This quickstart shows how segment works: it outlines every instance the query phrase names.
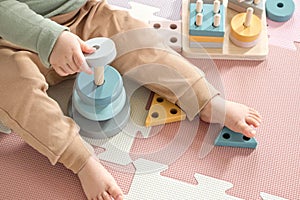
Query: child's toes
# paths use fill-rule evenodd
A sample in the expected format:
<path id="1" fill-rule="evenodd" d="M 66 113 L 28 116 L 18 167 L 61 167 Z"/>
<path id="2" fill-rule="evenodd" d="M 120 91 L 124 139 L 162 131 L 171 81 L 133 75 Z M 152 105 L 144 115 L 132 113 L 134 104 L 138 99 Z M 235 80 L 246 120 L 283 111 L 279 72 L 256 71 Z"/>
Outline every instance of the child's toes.
<path id="1" fill-rule="evenodd" d="M 105 200 L 103 199 L 101 194 L 99 194 L 96 199 L 99 200 Z"/>
<path id="2" fill-rule="evenodd" d="M 238 124 L 240 131 L 238 132 L 240 132 L 244 135 L 250 138 L 255 136 L 256 132 L 251 126 L 244 122 L 242 122 Z"/>
<path id="3" fill-rule="evenodd" d="M 250 107 L 249 112 L 250 114 L 255 116 L 261 120 L 262 118 L 262 117 L 259 112 L 251 108 Z"/>
<path id="4" fill-rule="evenodd" d="M 250 116 L 245 119 L 247 124 L 250 125 L 251 125 L 256 128 L 260 126 L 261 120 L 258 118 L 254 116 Z"/>
<path id="5" fill-rule="evenodd" d="M 119 187 L 111 186 L 110 188 L 109 186 L 108 192 L 114 199 L 115 200 L 123 200 L 123 194 L 120 188 Z"/>
<path id="6" fill-rule="evenodd" d="M 106 192 L 103 192 L 102 197 L 103 200 L 112 200 L 111 196 Z"/>

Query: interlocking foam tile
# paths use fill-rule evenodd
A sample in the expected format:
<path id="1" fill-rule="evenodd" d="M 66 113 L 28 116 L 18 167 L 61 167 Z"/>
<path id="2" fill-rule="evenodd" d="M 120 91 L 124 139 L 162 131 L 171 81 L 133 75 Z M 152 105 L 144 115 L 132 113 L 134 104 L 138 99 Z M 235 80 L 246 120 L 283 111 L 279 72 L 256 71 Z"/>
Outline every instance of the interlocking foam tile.
<path id="1" fill-rule="evenodd" d="M 107 3 L 111 5 L 113 5 L 124 8 L 130 9 L 131 7 L 129 3 L 131 1 L 127 0 L 123 0 L 119 1 L 113 0 L 107 0 Z"/>
<path id="2" fill-rule="evenodd" d="M 158 12 L 154 14 L 157 16 L 162 17 L 166 19 L 173 20 L 180 20 L 181 1 L 181 0 L 164 1 L 158 0 L 151 0 L 153 1 L 145 0 L 133 0 L 133 2 L 137 2 L 142 4 L 151 6 L 159 8 L 161 10 Z"/>
<path id="3" fill-rule="evenodd" d="M 296 50 L 296 46 L 295 46 L 294 42 L 300 42 L 300 33 L 299 29 L 300 25 L 300 1 L 294 0 L 295 6 L 295 10 L 293 15 L 291 19 L 286 22 L 275 22 L 271 20 L 267 19 L 268 28 L 269 42 L 270 45 L 278 46 L 284 48 L 292 50 Z"/>
<path id="4" fill-rule="evenodd" d="M 129 192 L 124 199 L 132 200 L 133 199 L 147 199 L 151 200 L 162 199 L 205 199 L 210 200 L 221 199 L 236 200 L 240 199 L 226 194 L 226 190 L 230 189 L 232 186 L 232 184 L 227 182 L 198 174 L 197 173 L 194 175 L 198 183 L 197 185 L 190 184 L 180 181 L 166 177 L 162 177 L 160 173 L 168 168 L 168 166 L 146 160 L 142 159 L 137 159 L 134 163 L 136 170 Z"/>
<path id="5" fill-rule="evenodd" d="M 71 199 L 77 200 L 85 198 L 78 179 L 72 172 L 64 168 L 60 163 L 53 167 L 48 160 L 28 145 L 20 138 L 13 133 L 10 135 L 0 134 L 0 164 L 1 168 L 0 173 L 0 199 L 6 200 L 7 199 L 22 199 L 26 200 L 41 199 L 54 199 L 58 200 Z"/>
<path id="6" fill-rule="evenodd" d="M 129 1 L 129 0 L 124 1 L 120 1 L 108 0 L 108 3 L 112 3 L 111 4 L 116 6 L 121 7 L 128 9 L 133 9 L 133 5 L 139 7 L 137 8 L 142 9 L 141 13 L 149 12 L 149 8 L 153 7 L 158 8 L 155 12 L 154 15 L 162 18 L 176 21 L 182 19 L 180 18 L 181 4 L 181 0 L 164 1 L 156 0 L 149 1 L 147 0 L 133 0 Z M 141 7 L 136 5 L 139 5 L 138 4 L 143 5 L 145 5 Z"/>

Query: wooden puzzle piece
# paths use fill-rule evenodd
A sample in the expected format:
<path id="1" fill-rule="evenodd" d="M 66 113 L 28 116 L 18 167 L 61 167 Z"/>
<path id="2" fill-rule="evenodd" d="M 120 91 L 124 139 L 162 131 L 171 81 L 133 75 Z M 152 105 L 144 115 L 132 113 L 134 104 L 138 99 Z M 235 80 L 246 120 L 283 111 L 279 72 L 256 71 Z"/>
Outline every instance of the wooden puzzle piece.
<path id="1" fill-rule="evenodd" d="M 155 94 L 152 101 L 151 106 L 149 110 L 148 115 L 146 119 L 145 124 L 146 127 L 160 125 L 173 122 L 181 121 L 186 119 L 186 114 L 176 105 L 168 101 L 164 98 L 157 94 Z"/>
<path id="2" fill-rule="evenodd" d="M 255 138 L 249 138 L 245 136 L 240 133 L 235 132 L 231 130 L 226 127 L 224 127 L 217 138 L 216 137 L 215 144 L 217 146 L 227 146 L 231 147 L 248 148 L 256 148 L 257 146 L 257 140 L 256 142 Z"/>

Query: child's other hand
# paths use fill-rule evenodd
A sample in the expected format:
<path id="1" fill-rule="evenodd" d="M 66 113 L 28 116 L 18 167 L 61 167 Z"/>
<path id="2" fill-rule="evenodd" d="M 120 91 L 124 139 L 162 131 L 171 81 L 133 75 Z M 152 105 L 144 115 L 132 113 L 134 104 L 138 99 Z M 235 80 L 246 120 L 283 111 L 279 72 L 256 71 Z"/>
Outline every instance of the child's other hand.
<path id="1" fill-rule="evenodd" d="M 54 70 L 61 76 L 65 76 L 79 72 L 85 72 L 91 75 L 93 72 L 86 62 L 83 53 L 94 53 L 95 49 L 86 45 L 78 36 L 68 31 L 64 31 L 59 37 L 56 42 L 52 52 L 49 58 L 50 63 Z"/>

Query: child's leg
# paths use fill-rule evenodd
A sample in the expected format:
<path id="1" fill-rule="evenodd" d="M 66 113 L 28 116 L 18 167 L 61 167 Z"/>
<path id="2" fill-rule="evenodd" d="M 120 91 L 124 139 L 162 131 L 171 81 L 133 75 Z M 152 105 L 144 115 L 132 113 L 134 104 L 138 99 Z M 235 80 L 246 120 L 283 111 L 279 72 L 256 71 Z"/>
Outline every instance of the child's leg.
<path id="1" fill-rule="evenodd" d="M 41 64 L 36 54 L 19 48 L 1 39 L 0 40 L 0 93 L 3 94 L 0 99 L 0 119 L 10 128 L 30 145 L 48 158 L 52 164 L 60 162 L 69 169 L 78 174 L 81 182 L 86 181 L 94 183 L 94 191 L 98 192 L 92 196 L 88 196 L 88 198 L 110 194 L 117 199 L 119 195 L 123 194 L 109 173 L 104 169 L 100 163 L 93 158 L 91 152 L 88 151 L 78 133 L 79 128 L 71 118 L 64 116 L 58 104 L 48 96 L 46 92 L 48 88 L 46 81 L 40 70 L 46 75 L 47 71 Z M 94 177 L 87 176 L 92 174 Z"/>
<path id="2" fill-rule="evenodd" d="M 261 119 L 260 115 L 255 110 L 251 109 L 246 106 L 224 100 L 219 96 L 217 91 L 206 81 L 204 73 L 169 48 L 164 45 L 148 25 L 132 18 L 127 12 L 121 11 L 115 11 L 103 3 L 99 3 L 87 9 L 90 14 L 75 26 L 70 29 L 76 32 L 85 40 L 94 37 L 101 36 L 110 37 L 116 42 L 118 55 L 112 65 L 119 70 L 120 73 L 128 76 L 157 93 L 164 96 L 170 101 L 179 105 L 186 113 L 189 119 L 193 118 L 198 114 L 200 114 L 201 119 L 207 122 L 218 123 L 223 123 L 234 131 L 241 132 L 247 136 L 252 137 L 255 132 L 253 128 L 259 126 Z M 81 27 L 79 32 L 78 30 L 79 25 Z"/>

